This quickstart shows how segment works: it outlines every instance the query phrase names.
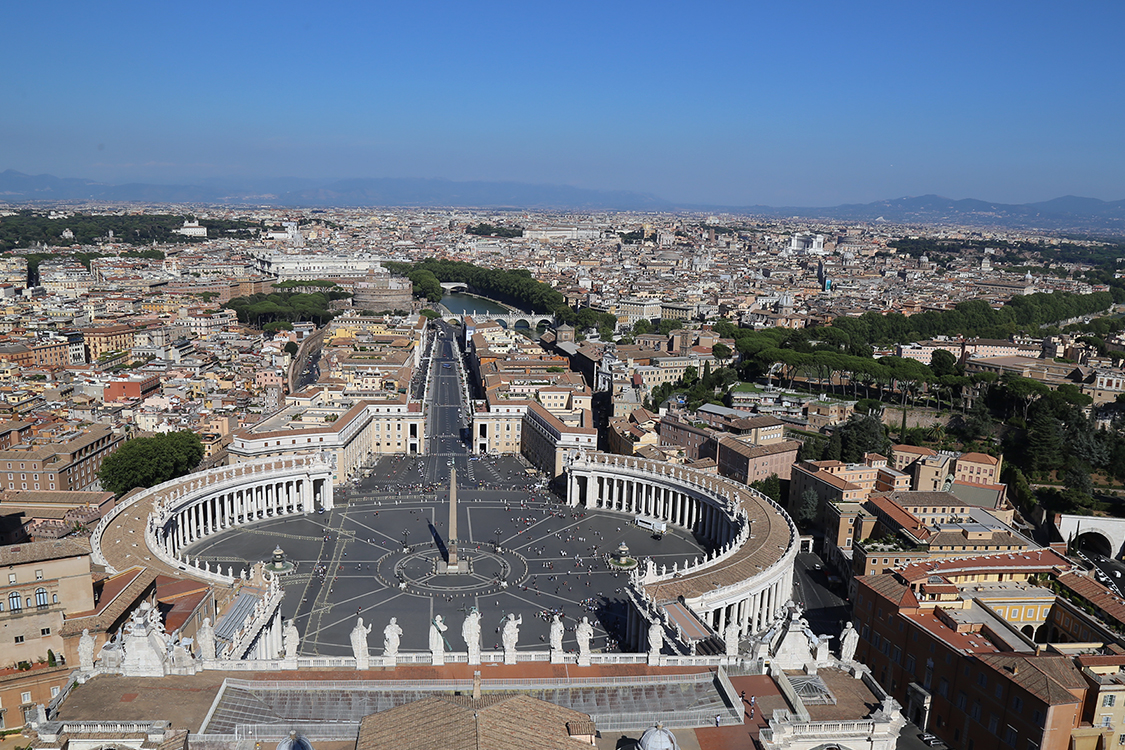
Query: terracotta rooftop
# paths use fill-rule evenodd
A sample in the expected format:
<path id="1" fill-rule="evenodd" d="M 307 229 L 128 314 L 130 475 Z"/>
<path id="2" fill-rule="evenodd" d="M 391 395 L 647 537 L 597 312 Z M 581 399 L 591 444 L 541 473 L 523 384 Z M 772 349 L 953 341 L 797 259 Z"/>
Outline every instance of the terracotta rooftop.
<path id="1" fill-rule="evenodd" d="M 904 566 L 898 573 L 906 581 L 917 582 L 925 580 L 934 575 L 955 578 L 980 572 L 985 573 L 1014 570 L 1022 573 L 1047 572 L 1055 570 L 1070 570 L 1073 566 L 1072 562 L 1050 549 L 1039 549 L 1014 552 L 999 552 L 994 554 L 963 558 L 956 558 L 941 560 L 928 560 Z"/>
<path id="2" fill-rule="evenodd" d="M 1085 692 L 1089 686 L 1069 656 L 1059 655 L 1020 655 L 1004 653 L 980 655 L 980 661 L 994 670 L 1003 672 L 1005 677 L 1050 705 L 1081 703 L 1081 699 L 1071 691 Z"/>
<path id="3" fill-rule="evenodd" d="M 1125 625 L 1125 601 L 1110 589 L 1093 579 L 1086 576 L 1073 573 L 1066 573 L 1057 577 L 1058 583 L 1089 602 L 1095 607 L 1101 611 L 1106 619 Z"/>
<path id="4" fill-rule="evenodd" d="M 483 696 L 479 699 L 463 696 L 440 696 L 427 698 L 365 717 L 360 725 L 356 750 L 381 750 L 386 747 L 401 750 L 431 750 L 435 739 L 441 737 L 441 747 L 450 750 L 521 750 L 532 747 L 547 750 L 574 750 L 582 745 L 568 733 L 567 723 L 589 726 L 589 715 L 520 694 Z"/>
<path id="5" fill-rule="evenodd" d="M 91 554 L 91 548 L 90 539 L 83 537 L 77 537 L 46 541 L 24 543 L 0 547 L 0 566 L 7 566 L 46 561 Z"/>

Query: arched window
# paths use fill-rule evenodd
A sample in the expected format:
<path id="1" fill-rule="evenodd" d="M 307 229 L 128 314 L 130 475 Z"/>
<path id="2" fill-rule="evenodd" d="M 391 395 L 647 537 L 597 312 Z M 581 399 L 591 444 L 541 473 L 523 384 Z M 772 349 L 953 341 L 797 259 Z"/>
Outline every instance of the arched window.
<path id="1" fill-rule="evenodd" d="M 44 588 L 38 588 L 35 593 L 35 600 L 37 608 L 43 608 L 48 606 L 48 591 Z"/>
<path id="2" fill-rule="evenodd" d="M 22 610 L 22 601 L 19 592 L 11 592 L 9 595 L 9 607 L 13 612 Z"/>

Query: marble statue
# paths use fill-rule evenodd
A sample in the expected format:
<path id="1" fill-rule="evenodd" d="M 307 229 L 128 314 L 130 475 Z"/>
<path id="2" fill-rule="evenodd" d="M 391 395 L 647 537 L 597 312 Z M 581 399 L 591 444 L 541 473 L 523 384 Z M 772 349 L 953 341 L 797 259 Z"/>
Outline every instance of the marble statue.
<path id="1" fill-rule="evenodd" d="M 579 651 L 579 658 L 580 662 L 584 659 L 588 661 L 590 654 L 590 645 L 593 635 L 593 627 L 589 622 L 587 617 L 583 616 L 581 621 L 576 628 L 576 635 Z"/>
<path id="2" fill-rule="evenodd" d="M 847 623 L 841 635 L 840 659 L 845 662 L 849 662 L 853 661 L 859 638 L 858 633 L 854 627 L 852 621 Z"/>
<path id="3" fill-rule="evenodd" d="M 283 645 L 285 658 L 294 658 L 297 656 L 300 638 L 299 633 L 291 619 L 287 622 L 283 631 Z"/>
<path id="4" fill-rule="evenodd" d="M 738 654 L 739 640 L 739 629 L 736 623 L 732 622 L 728 624 L 724 633 L 725 650 L 726 656 L 735 656 Z"/>
<path id="5" fill-rule="evenodd" d="M 479 664 L 481 651 L 481 616 L 479 611 L 476 607 L 472 607 L 469 611 L 464 620 L 462 627 L 462 635 L 467 647 L 469 664 Z"/>
<path id="6" fill-rule="evenodd" d="M 653 621 L 648 630 L 648 640 L 650 657 L 659 655 L 663 645 L 663 627 L 659 621 Z"/>
<path id="7" fill-rule="evenodd" d="M 444 664 L 444 638 L 443 633 L 449 628 L 444 623 L 441 615 L 436 615 L 431 623 L 429 634 L 429 646 L 431 653 L 433 666 Z"/>
<path id="8" fill-rule="evenodd" d="M 519 632 L 519 627 L 522 623 L 522 616 L 517 617 L 515 614 L 509 614 L 507 619 L 504 624 L 502 634 L 502 641 L 505 652 L 514 651 L 518 640 Z"/>
<path id="9" fill-rule="evenodd" d="M 383 631 L 384 639 L 383 646 L 384 656 L 391 657 L 397 657 L 400 643 L 400 639 L 403 632 L 401 628 L 397 623 L 397 617 L 391 617 L 388 624 Z"/>
<path id="10" fill-rule="evenodd" d="M 81 670 L 85 672 L 92 671 L 94 666 L 94 656 L 95 640 L 89 633 L 89 629 L 84 629 L 80 638 L 78 646 L 79 664 Z"/>
<path id="11" fill-rule="evenodd" d="M 553 651 L 562 651 L 563 647 L 564 627 L 558 614 L 554 614 L 552 618 L 549 631 L 550 637 L 550 646 Z"/>
<path id="12" fill-rule="evenodd" d="M 203 622 L 197 631 L 195 639 L 199 643 L 201 657 L 205 660 L 214 660 L 216 657 L 216 646 L 215 633 L 210 618 L 204 618 Z"/>
<path id="13" fill-rule="evenodd" d="M 357 668 L 366 669 L 369 662 L 369 656 L 367 638 L 372 629 L 371 625 L 364 627 L 362 617 L 358 617 L 356 625 L 350 633 L 350 642 L 354 658 L 357 660 Z"/>

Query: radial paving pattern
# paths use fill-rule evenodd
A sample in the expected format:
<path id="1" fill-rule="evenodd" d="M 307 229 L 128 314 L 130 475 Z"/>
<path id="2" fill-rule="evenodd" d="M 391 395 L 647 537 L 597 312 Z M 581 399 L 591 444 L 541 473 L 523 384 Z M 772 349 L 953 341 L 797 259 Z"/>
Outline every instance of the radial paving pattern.
<path id="1" fill-rule="evenodd" d="M 381 654 L 381 630 L 394 615 L 404 630 L 401 642 L 402 651 L 425 651 L 429 623 L 439 613 L 450 627 L 446 634 L 449 650 L 465 651 L 459 627 L 469 607 L 477 606 L 484 616 L 483 649 L 500 648 L 499 623 L 509 611 L 522 615 L 519 649 L 545 649 L 551 611 L 562 610 L 569 631 L 584 614 L 596 625 L 595 649 L 605 649 L 616 640 L 625 605 L 621 591 L 628 574 L 609 569 L 600 556 L 625 541 L 634 554 L 669 566 L 701 554 L 701 548 L 683 529 L 671 529 L 658 541 L 620 514 L 569 509 L 549 495 L 529 493 L 517 459 L 470 461 L 463 457 L 456 462 L 473 464 L 473 470 L 459 468 L 459 476 L 494 475 L 485 486 L 459 490 L 460 555 L 470 560 L 470 573 L 445 575 L 435 573 L 435 563 L 442 558 L 448 510 L 446 491 L 397 495 L 380 486 L 404 471 L 414 473 L 440 461 L 436 457 L 383 460 L 362 487 L 352 491 L 350 502 L 328 513 L 273 519 L 207 539 L 189 550 L 190 556 L 237 568 L 248 562 L 267 559 L 278 544 L 297 568 L 285 580 L 284 616 L 294 618 L 303 638 L 301 652 L 310 655 L 349 655 L 348 635 L 358 615 L 374 627 L 369 640 L 373 654 Z M 570 632 L 565 640 L 568 650 L 576 647 Z"/>

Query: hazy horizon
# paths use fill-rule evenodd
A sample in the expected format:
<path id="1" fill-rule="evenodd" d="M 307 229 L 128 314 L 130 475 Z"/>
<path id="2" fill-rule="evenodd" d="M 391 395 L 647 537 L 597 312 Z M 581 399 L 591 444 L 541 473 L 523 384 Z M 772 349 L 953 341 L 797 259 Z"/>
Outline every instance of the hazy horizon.
<path id="1" fill-rule="evenodd" d="M 0 55 L 11 74 L 0 85 L 7 111 L 0 121 L 0 169 L 118 183 L 187 184 L 295 179 L 406 178 L 512 182 L 647 193 L 674 203 L 722 206 L 829 206 L 931 194 L 1017 204 L 1073 195 L 1111 201 L 1125 198 L 1119 124 L 1124 109 L 1115 36 L 1125 21 L 1125 5 L 1099 1 L 1072 8 L 1048 2 L 912 6 L 876 2 L 844 5 L 823 1 L 773 6 L 651 3 L 491 4 L 433 3 L 315 7 L 294 3 L 195 3 L 190 8 L 144 4 L 18 4 L 7 9 L 8 40 Z"/>

